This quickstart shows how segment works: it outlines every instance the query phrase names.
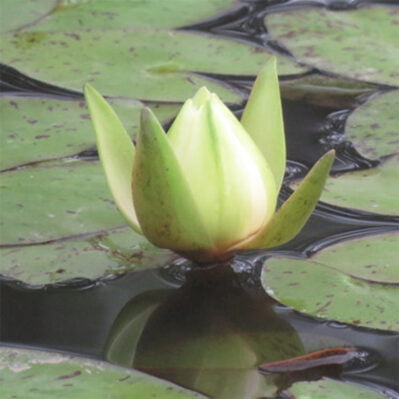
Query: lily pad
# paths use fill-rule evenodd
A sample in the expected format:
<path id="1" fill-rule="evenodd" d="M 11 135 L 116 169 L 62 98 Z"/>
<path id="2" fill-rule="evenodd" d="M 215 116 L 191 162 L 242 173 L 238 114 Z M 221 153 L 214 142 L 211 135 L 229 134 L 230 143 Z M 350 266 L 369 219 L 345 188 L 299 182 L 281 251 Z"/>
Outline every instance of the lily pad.
<path id="1" fill-rule="evenodd" d="M 305 8 L 269 14 L 265 19 L 265 23 L 273 39 L 281 43 L 299 60 L 320 69 L 360 80 L 396 86 L 399 84 L 399 49 L 398 45 L 399 25 L 399 7 L 374 5 L 346 11 L 335 11 L 322 8 Z"/>
<path id="2" fill-rule="evenodd" d="M 242 96 L 234 91 L 229 85 L 196 74 L 207 73 L 242 75 L 256 75 L 271 55 L 263 48 L 214 36 L 190 32 L 155 29 L 116 29 L 110 30 L 93 30 L 73 32 L 44 32 L 32 31 L 15 34 L 5 34 L 0 36 L 0 55 L 4 62 L 33 78 L 58 86 L 80 91 L 84 83 L 90 83 L 104 95 L 137 98 L 144 100 L 165 101 L 183 101 L 192 96 L 198 88 L 205 85 L 211 91 L 217 92 L 226 102 L 242 102 Z M 291 61 L 282 59 L 279 68 L 280 74 L 300 73 L 303 69 Z M 51 57 L 43 56 L 51 53 Z"/>
<path id="3" fill-rule="evenodd" d="M 301 101 L 319 107 L 325 107 L 341 109 L 353 107 L 354 99 L 358 96 L 371 93 L 376 90 L 376 86 L 370 83 L 362 82 L 351 79 L 338 78 L 315 73 L 313 74 L 307 74 L 301 77 L 289 80 L 285 79 L 280 82 L 281 90 L 283 98 L 287 100 Z"/>
<path id="4" fill-rule="evenodd" d="M 30 168 L 2 173 L 1 178 L 2 215 L 0 219 L 0 225 L 2 232 L 2 244 L 7 245 L 41 243 L 68 237 L 97 232 L 125 224 L 124 219 L 116 209 L 109 192 L 101 165 L 97 162 L 70 162 L 61 165 Z"/>
<path id="5" fill-rule="evenodd" d="M 377 167 L 369 169 L 345 173 L 335 177 L 328 178 L 320 200 L 339 206 L 346 207 L 379 214 L 399 215 L 399 209 L 398 192 L 399 170 L 398 166 L 399 160 L 399 156 L 394 156 L 385 160 Z"/>
<path id="6" fill-rule="evenodd" d="M 377 158 L 399 152 L 399 90 L 394 90 L 371 98 L 364 104 L 357 108 L 349 117 L 346 123 L 345 132 L 348 140 L 352 141 L 358 151 L 363 155 L 369 158 Z"/>
<path id="7" fill-rule="evenodd" d="M 328 378 L 324 378 L 318 381 L 300 382 L 296 383 L 290 388 L 283 392 L 283 395 L 297 399 L 334 399 L 339 398 L 362 399 L 386 399 L 386 396 L 365 386 L 356 384 L 333 380 Z"/>
<path id="8" fill-rule="evenodd" d="M 116 1 L 102 0 L 91 1 L 83 0 L 61 0 L 59 6 L 44 21 L 37 25 L 36 29 L 41 30 L 67 31 L 71 32 L 82 29 L 112 29 L 116 26 L 120 28 L 125 28 L 141 26 L 148 26 L 160 28 L 176 28 L 195 23 L 214 16 L 236 4 L 235 0 L 194 0 L 169 0 L 160 5 L 159 0 L 120 0 Z"/>
<path id="9" fill-rule="evenodd" d="M 184 389 L 173 384 L 139 372 L 112 365 L 105 362 L 48 352 L 7 348 L 1 348 L 0 353 L 0 375 L 3 399 L 21 398 L 38 399 L 53 398 L 57 397 L 79 399 L 99 399 L 103 398 L 122 399 L 130 399 L 134 397 L 142 399 L 174 399 L 205 398 L 205 396 Z"/>
<path id="10" fill-rule="evenodd" d="M 394 232 L 375 236 L 364 237 L 341 242 L 324 249 L 312 256 L 312 261 L 323 264 L 340 271 L 352 277 L 362 280 L 373 282 L 391 284 L 399 284 L 399 270 L 396 257 L 399 246 L 399 232 Z"/>
<path id="11" fill-rule="evenodd" d="M 7 169 L 23 164 L 73 155 L 95 146 L 95 136 L 89 116 L 86 104 L 82 101 L 70 100 L 63 100 L 28 97 L 8 96 L 1 96 L 0 101 L 0 116 L 2 123 L 0 131 L 0 143 L 2 150 L 2 155 L 0 163 L 0 169 Z M 109 99 L 111 103 L 129 132 L 134 136 L 138 128 L 140 116 L 140 111 L 144 105 L 138 101 L 125 99 Z M 177 112 L 180 105 L 172 104 L 156 105 L 152 108 L 161 121 L 165 122 L 173 118 Z"/>
<path id="12" fill-rule="evenodd" d="M 78 278 L 93 280 L 123 273 L 127 271 L 137 271 L 149 268 L 161 267 L 171 262 L 176 256 L 170 251 L 157 248 L 153 246 L 142 236 L 134 232 L 129 227 L 93 236 L 83 239 L 68 240 L 51 244 L 25 246 L 4 248 L 0 248 L 0 275 L 9 279 L 21 281 L 25 284 L 31 286 L 40 286 L 58 283 L 62 281 Z"/>
<path id="13" fill-rule="evenodd" d="M 58 0 L 32 0 L 26 1 L 22 4 L 13 0 L 2 0 L 0 16 L 0 33 L 1 33 L 18 29 L 25 27 L 41 19 L 54 9 L 57 4 Z"/>
<path id="14" fill-rule="evenodd" d="M 366 327 L 397 331 L 399 327 L 399 280 L 396 261 L 399 236 L 399 232 L 373 237 L 344 242 L 319 252 L 310 259 L 296 259 L 280 257 L 272 258 L 265 263 L 262 275 L 262 283 L 268 294 L 284 304 L 304 313 L 318 317 Z"/>

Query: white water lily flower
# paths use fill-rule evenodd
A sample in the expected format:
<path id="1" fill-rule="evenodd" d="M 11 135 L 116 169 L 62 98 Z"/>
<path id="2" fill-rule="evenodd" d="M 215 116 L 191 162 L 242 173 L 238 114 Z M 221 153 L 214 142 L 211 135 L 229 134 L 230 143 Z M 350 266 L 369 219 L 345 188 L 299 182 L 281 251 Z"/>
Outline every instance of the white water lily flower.
<path id="1" fill-rule="evenodd" d="M 87 84 L 85 94 L 97 136 L 99 152 L 115 202 L 135 230 L 145 235 L 154 245 L 170 249 L 198 262 L 209 262 L 227 259 L 238 250 L 276 246 L 288 241 L 298 233 L 310 215 L 319 197 L 334 156 L 332 152 L 325 155 L 308 174 L 294 194 L 275 212 L 278 194 L 285 171 L 285 144 L 281 105 L 275 59 L 266 65 L 257 79 L 240 122 L 214 93 L 210 93 L 206 88 L 201 88 L 193 98 L 186 101 L 166 135 L 162 127 L 150 109 L 143 108 L 136 148 L 133 144 L 113 110 L 98 92 Z"/>

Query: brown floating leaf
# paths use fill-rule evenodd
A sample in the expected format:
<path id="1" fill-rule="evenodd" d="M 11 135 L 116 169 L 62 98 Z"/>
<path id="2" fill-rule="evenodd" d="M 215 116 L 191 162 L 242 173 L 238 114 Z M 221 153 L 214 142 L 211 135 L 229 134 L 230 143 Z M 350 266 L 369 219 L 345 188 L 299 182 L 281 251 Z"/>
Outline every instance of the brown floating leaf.
<path id="1" fill-rule="evenodd" d="M 341 347 L 337 348 L 332 348 L 320 350 L 296 357 L 274 362 L 269 362 L 259 366 L 259 371 L 270 373 L 286 373 L 296 371 L 305 370 L 320 366 L 333 365 L 340 365 L 344 364 L 358 356 L 358 352 L 355 348 L 347 347 Z"/>

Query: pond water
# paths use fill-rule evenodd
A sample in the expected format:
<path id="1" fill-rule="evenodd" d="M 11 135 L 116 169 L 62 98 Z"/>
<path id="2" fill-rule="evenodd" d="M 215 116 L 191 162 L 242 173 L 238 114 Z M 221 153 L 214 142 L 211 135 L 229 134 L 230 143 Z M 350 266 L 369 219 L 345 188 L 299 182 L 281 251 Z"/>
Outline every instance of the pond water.
<path id="1" fill-rule="evenodd" d="M 104 277 L 100 280 L 77 279 L 40 288 L 33 288 L 9 279 L 0 280 L 1 319 L 0 336 L 2 344 L 16 346 L 50 349 L 107 360 L 152 374 L 215 398 L 247 399 L 276 397 L 275 387 L 282 391 L 295 381 L 308 381 L 325 376 L 358 383 L 377 389 L 389 398 L 399 398 L 399 333 L 370 329 L 309 317 L 282 305 L 266 294 L 260 283 L 260 273 L 264 260 L 275 253 L 299 256 L 310 255 L 322 248 L 345 239 L 398 230 L 399 218 L 322 204 L 317 209 L 299 236 L 289 243 L 272 251 L 256 251 L 238 256 L 229 264 L 199 269 L 189 262 L 178 259 L 164 268 Z M 379 163 L 360 155 L 351 143 L 342 139 L 345 123 L 350 113 L 370 96 L 389 89 L 386 85 L 371 84 L 366 87 L 343 90 L 342 79 L 327 88 L 320 86 L 317 92 L 307 90 L 306 79 L 327 79 L 328 75 L 313 69 L 303 74 L 282 78 L 281 83 L 287 142 L 288 164 L 286 182 L 302 177 L 320 156 L 333 146 L 338 151 L 332 173 L 371 168 Z M 285 7 L 303 7 L 307 1 L 243 1 L 243 7 L 212 20 L 188 28 L 259 43 L 285 54 L 289 51 L 268 40 L 268 34 L 262 22 L 265 15 Z M 343 365 L 316 367 L 300 372 L 291 371 L 281 374 L 261 374 L 256 367 L 264 363 L 299 356 L 309 352 L 336 347 L 354 347 L 359 355 Z M 4 64 L 2 68 L 2 92 L 58 98 L 80 97 L 79 93 L 35 80 Z M 254 80 L 245 76 L 226 76 L 212 74 L 214 80 L 222 79 L 238 91 L 246 93 Z M 357 2 L 326 1 L 317 3 L 345 9 Z M 97 159 L 96 150 L 80 152 L 79 157 L 86 160 Z M 281 199 L 286 199 L 292 190 L 286 185 L 281 192 Z M 393 1 L 368 2 L 373 3 L 397 4 Z M 236 105 L 234 109 L 238 115 L 243 109 Z"/>
<path id="2" fill-rule="evenodd" d="M 326 376 L 359 383 L 376 388 L 391 398 L 396 398 L 399 387 L 397 376 L 398 364 L 398 334 L 353 327 L 335 322 L 321 321 L 302 315 L 279 304 L 269 297 L 259 285 L 253 265 L 256 261 L 246 258 L 235 261 L 236 274 L 229 266 L 221 266 L 217 273 L 213 269 L 193 270 L 186 264 L 186 273 L 182 274 L 182 265 L 160 270 L 148 271 L 74 288 L 73 284 L 34 291 L 3 283 L 1 288 L 2 320 L 1 334 L 3 343 L 71 352 L 97 358 L 104 358 L 123 365 L 135 368 L 218 398 L 257 398 L 276 385 L 282 389 L 294 381 L 309 380 Z M 341 346 L 356 347 L 363 355 L 344 366 L 316 367 L 305 372 L 263 376 L 252 365 L 254 357 L 259 364 L 326 348 Z"/>

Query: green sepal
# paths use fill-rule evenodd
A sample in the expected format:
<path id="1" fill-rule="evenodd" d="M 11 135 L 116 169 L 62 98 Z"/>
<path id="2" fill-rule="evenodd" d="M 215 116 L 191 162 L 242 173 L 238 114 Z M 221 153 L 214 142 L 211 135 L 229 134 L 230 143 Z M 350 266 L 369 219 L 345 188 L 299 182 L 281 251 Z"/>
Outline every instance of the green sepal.
<path id="1" fill-rule="evenodd" d="M 97 145 L 100 159 L 104 168 L 108 184 L 116 204 L 133 229 L 137 232 L 141 234 L 141 229 L 138 222 L 133 202 L 131 186 L 133 162 L 135 154 L 135 149 L 131 139 L 113 109 L 102 96 L 91 85 L 86 84 L 84 88 L 84 93 L 94 128 L 97 138 Z"/>
<path id="2" fill-rule="evenodd" d="M 241 123 L 257 145 L 272 170 L 275 179 L 277 190 L 279 191 L 284 177 L 286 161 L 286 152 L 284 126 L 280 94 L 277 70 L 277 65 L 276 58 L 272 57 L 259 74 L 255 82 L 241 119 Z"/>
<path id="3" fill-rule="evenodd" d="M 331 150 L 322 156 L 312 168 L 294 193 L 283 204 L 273 216 L 271 220 L 262 231 L 255 236 L 251 241 L 240 247 L 240 249 L 253 249 L 274 247 L 286 243 L 295 237 L 303 227 L 313 211 L 321 194 L 335 156 L 335 151 Z"/>
<path id="4" fill-rule="evenodd" d="M 133 172 L 133 192 L 137 214 L 143 233 L 154 245 L 176 251 L 195 251 L 210 250 L 212 246 L 197 209 L 192 193 L 166 135 L 157 119 L 150 109 L 144 108 L 142 112 L 140 130 L 137 138 L 136 153 Z"/>

